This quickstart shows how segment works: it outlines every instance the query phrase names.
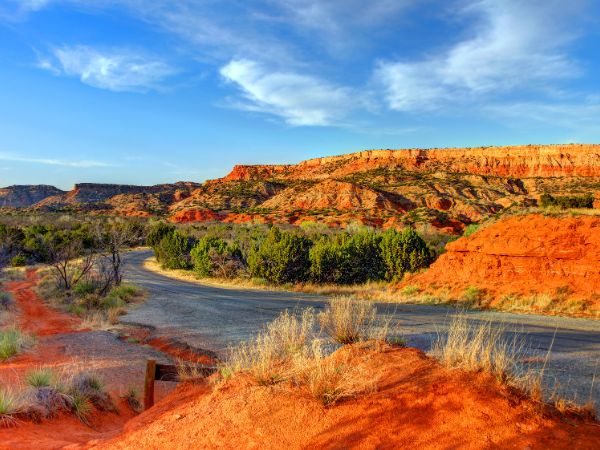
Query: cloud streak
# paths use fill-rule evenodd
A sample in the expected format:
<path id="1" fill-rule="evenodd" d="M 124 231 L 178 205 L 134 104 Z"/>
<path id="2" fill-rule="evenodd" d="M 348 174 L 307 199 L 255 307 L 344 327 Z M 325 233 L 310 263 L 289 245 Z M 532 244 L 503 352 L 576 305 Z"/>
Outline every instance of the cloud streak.
<path id="1" fill-rule="evenodd" d="M 5 161 L 37 164 L 54 166 L 58 166 L 74 168 L 92 168 L 111 167 L 112 165 L 107 163 L 91 160 L 69 161 L 57 159 L 45 158 L 33 158 L 3 153 L 0 153 L 0 160 Z"/>
<path id="2" fill-rule="evenodd" d="M 257 62 L 248 60 L 233 60 L 219 70 L 221 74 L 228 82 L 236 84 L 240 90 L 244 101 L 231 103 L 231 106 L 246 110 L 270 114 L 283 118 L 286 123 L 297 126 L 321 126 L 334 124 L 340 121 L 347 111 L 351 110 L 353 106 L 353 96 L 351 90 L 333 85 L 316 77 L 287 71 L 271 71 Z"/>
<path id="3" fill-rule="evenodd" d="M 129 50 L 114 50 L 104 51 L 87 46 L 67 46 L 54 49 L 52 57 L 39 59 L 38 66 L 57 75 L 74 76 L 78 77 L 82 83 L 98 88 L 119 92 L 143 92 L 160 89 L 162 82 L 174 74 L 175 70 L 163 61 L 145 56 Z"/>
<path id="4" fill-rule="evenodd" d="M 383 86 L 385 100 L 391 109 L 402 111 L 429 110 L 457 100 L 485 98 L 488 94 L 498 95 L 517 90 L 537 88 L 545 83 L 570 77 L 578 74 L 577 63 L 566 54 L 565 48 L 574 38 L 565 28 L 568 18 L 579 10 L 581 3 L 576 0 L 567 4 L 558 0 L 523 2 L 516 0 L 470 0 L 461 11 L 461 16 L 475 19 L 471 37 L 458 42 L 445 51 L 431 57 L 417 61 L 380 61 L 375 71 L 375 80 Z"/>

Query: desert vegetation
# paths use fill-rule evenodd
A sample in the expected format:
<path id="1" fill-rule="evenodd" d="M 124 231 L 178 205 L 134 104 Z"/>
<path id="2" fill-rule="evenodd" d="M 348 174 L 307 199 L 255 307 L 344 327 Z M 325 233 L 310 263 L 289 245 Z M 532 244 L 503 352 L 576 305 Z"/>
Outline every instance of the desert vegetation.
<path id="1" fill-rule="evenodd" d="M 378 315 L 375 307 L 369 303 L 341 297 L 331 299 L 325 310 L 317 314 L 311 309 L 305 309 L 301 313 L 285 312 L 249 341 L 230 349 L 229 356 L 220 366 L 221 380 L 244 374 L 249 375 L 257 384 L 263 386 L 284 385 L 292 389 L 304 390 L 324 405 L 331 405 L 345 398 L 349 398 L 373 390 L 376 380 L 365 376 L 364 365 L 349 364 L 355 348 L 361 347 L 380 351 L 385 345 L 402 344 L 397 327 L 392 327 L 389 319 Z"/>
<path id="2" fill-rule="evenodd" d="M 200 277 L 215 277 L 228 278 L 245 277 L 264 280 L 269 283 L 276 284 L 307 282 L 347 285 L 383 280 L 391 281 L 400 279 L 406 272 L 414 272 L 429 265 L 434 258 L 435 252 L 415 230 L 409 227 L 399 231 L 391 229 L 384 232 L 367 227 L 360 227 L 344 231 L 313 227 L 288 228 L 256 226 L 213 225 L 204 227 L 181 229 L 160 222 L 149 231 L 147 243 L 154 249 L 157 260 L 164 268 L 193 270 Z"/>
<path id="3" fill-rule="evenodd" d="M 100 377 L 94 373 L 71 371 L 67 367 L 59 371 L 46 367 L 41 367 L 30 370 L 24 377 L 21 389 L 0 387 L 0 426 L 12 426 L 17 424 L 19 420 L 26 420 L 38 422 L 44 419 L 53 419 L 63 412 L 72 414 L 85 424 L 89 425 L 94 411 L 115 412 L 116 408 L 112 399 L 105 389 L 104 384 Z"/>
<path id="4" fill-rule="evenodd" d="M 494 324 L 490 322 L 477 322 L 469 320 L 464 314 L 458 313 L 452 317 L 447 333 L 438 337 L 434 343 L 430 353 L 447 367 L 474 372 L 481 372 L 491 375 L 504 385 L 514 389 L 516 394 L 527 398 L 532 401 L 539 413 L 556 412 L 562 414 L 595 419 L 596 409 L 592 396 L 593 380 L 589 399 L 580 399 L 579 404 L 558 394 L 556 382 L 551 387 L 544 378 L 546 367 L 552 351 L 552 345 L 542 358 L 528 358 L 528 351 L 523 336 L 501 324 Z"/>
<path id="5" fill-rule="evenodd" d="M 37 289 L 41 296 L 70 313 L 85 317 L 86 325 L 99 326 L 116 323 L 128 304 L 142 299 L 142 292 L 135 287 L 123 284 L 122 252 L 131 247 L 143 244 L 146 239 L 146 224 L 140 221 L 101 218 L 93 219 L 67 217 L 52 222 L 48 216 L 38 215 L 26 219 L 5 218 L 7 223 L 0 224 L 0 262 L 14 266 L 37 264 L 45 266 L 38 271 L 42 278 Z"/>

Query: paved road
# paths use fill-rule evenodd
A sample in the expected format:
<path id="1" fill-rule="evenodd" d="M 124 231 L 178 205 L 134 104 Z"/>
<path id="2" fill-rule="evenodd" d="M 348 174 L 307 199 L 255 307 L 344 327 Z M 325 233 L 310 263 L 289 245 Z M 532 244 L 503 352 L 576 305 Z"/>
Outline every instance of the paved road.
<path id="1" fill-rule="evenodd" d="M 141 250 L 128 253 L 124 256 L 126 279 L 148 290 L 149 296 L 147 302 L 123 316 L 122 321 L 126 323 L 152 327 L 157 335 L 172 338 L 196 348 L 213 351 L 219 355 L 224 355 L 228 346 L 246 339 L 286 309 L 299 309 L 310 307 L 320 311 L 326 302 L 326 297 L 298 293 L 239 289 L 227 289 L 178 280 L 148 270 L 143 267 L 143 261 L 152 256 L 151 250 Z M 600 406 L 600 321 L 581 319 L 475 311 L 469 311 L 468 315 L 475 321 L 487 320 L 506 328 L 508 334 L 515 331 L 523 334 L 528 354 L 534 357 L 544 357 L 555 336 L 547 372 L 549 384 L 557 379 L 560 384 L 559 390 L 569 396 L 576 395 L 578 400 L 585 401 L 590 397 L 593 375 L 597 373 L 592 395 Z M 456 311 L 445 307 L 425 305 L 390 304 L 377 304 L 378 311 L 392 315 L 401 327 L 404 336 L 410 345 L 428 350 L 435 338 L 446 330 L 450 316 Z"/>

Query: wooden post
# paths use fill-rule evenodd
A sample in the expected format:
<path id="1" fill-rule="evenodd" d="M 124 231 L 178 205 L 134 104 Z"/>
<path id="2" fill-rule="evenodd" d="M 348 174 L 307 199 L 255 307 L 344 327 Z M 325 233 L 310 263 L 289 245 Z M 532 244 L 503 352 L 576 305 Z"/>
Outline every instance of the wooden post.
<path id="1" fill-rule="evenodd" d="M 154 386 L 156 370 L 156 360 L 147 360 L 146 372 L 145 376 L 144 389 L 144 408 L 145 410 L 153 406 L 154 402 Z"/>

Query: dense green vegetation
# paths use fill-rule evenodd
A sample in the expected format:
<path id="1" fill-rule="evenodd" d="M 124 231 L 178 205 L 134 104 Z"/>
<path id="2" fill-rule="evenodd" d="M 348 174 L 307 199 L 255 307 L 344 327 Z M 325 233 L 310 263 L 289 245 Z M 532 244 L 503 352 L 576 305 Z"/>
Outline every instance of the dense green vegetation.
<path id="1" fill-rule="evenodd" d="M 545 208 L 555 206 L 563 209 L 578 208 L 593 208 L 594 198 L 592 194 L 562 196 L 556 196 L 546 193 L 541 195 L 540 200 L 540 206 Z"/>
<path id="2" fill-rule="evenodd" d="M 353 284 L 379 280 L 398 280 L 407 272 L 413 272 L 428 266 L 434 258 L 435 253 L 414 229 L 378 231 L 367 227 L 352 227 L 347 230 L 334 230 L 316 225 L 297 228 L 283 228 L 275 226 L 221 224 L 189 227 L 179 229 L 172 225 L 156 224 L 148 233 L 148 244 L 154 248 L 157 259 L 164 268 L 193 269 L 200 277 L 215 276 L 229 278 L 244 276 L 263 279 L 271 283 L 278 284 L 310 281 L 320 283 Z"/>

